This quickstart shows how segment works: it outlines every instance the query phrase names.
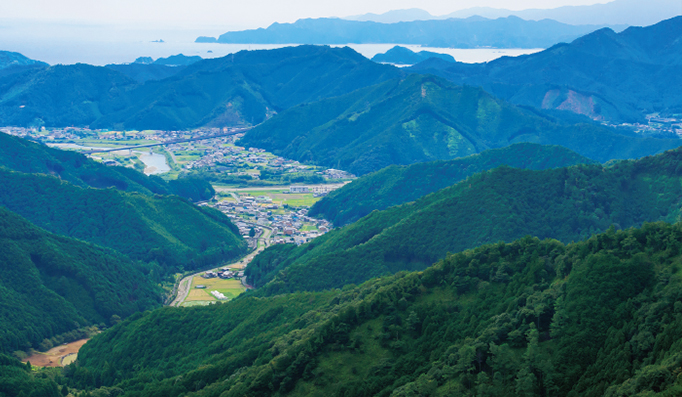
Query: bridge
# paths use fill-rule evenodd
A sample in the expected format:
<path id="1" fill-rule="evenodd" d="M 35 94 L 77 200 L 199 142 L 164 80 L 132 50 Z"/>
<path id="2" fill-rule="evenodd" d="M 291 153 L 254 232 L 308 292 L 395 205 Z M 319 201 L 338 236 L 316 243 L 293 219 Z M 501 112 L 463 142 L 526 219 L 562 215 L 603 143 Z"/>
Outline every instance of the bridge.
<path id="1" fill-rule="evenodd" d="M 86 151 L 82 151 L 83 154 L 103 153 L 116 151 L 131 150 L 150 147 L 159 146 L 169 145 L 178 143 L 182 143 L 196 141 L 206 140 L 228 136 L 239 134 L 249 130 L 254 127 L 246 127 L 225 133 L 221 133 L 213 135 L 179 139 L 158 143 L 130 146 L 113 148 L 101 149 L 94 149 Z"/>

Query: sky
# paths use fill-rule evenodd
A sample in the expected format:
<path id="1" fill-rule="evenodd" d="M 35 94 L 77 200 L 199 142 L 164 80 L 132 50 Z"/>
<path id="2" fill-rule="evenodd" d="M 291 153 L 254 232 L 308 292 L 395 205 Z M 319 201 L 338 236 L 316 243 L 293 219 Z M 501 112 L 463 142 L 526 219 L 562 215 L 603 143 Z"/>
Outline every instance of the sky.
<path id="1" fill-rule="evenodd" d="M 609 0 L 417 0 L 291 0 L 287 1 L 277 0 L 0 0 L 0 26 L 16 23 L 21 23 L 33 25 L 38 22 L 57 27 L 67 25 L 94 26 L 118 26 L 137 29 L 212 29 L 233 30 L 266 27 L 275 22 L 293 22 L 299 18 L 342 17 L 367 13 L 381 13 L 398 9 L 421 8 L 435 15 L 442 15 L 463 9 L 480 6 L 518 10 L 530 8 L 553 8 L 569 5 L 586 5 L 609 2 Z"/>

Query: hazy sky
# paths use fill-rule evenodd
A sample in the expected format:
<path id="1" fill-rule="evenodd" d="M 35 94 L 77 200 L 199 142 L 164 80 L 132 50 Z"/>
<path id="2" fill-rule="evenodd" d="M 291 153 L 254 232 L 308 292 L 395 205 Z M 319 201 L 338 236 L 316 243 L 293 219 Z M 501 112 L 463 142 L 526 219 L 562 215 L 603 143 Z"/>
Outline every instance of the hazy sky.
<path id="1" fill-rule="evenodd" d="M 163 29 L 184 28 L 192 29 L 221 27 L 239 29 L 269 26 L 272 22 L 292 22 L 299 18 L 336 16 L 341 17 L 372 12 L 379 13 L 397 9 L 416 8 L 424 9 L 434 15 L 443 15 L 459 10 L 477 6 L 484 6 L 517 10 L 532 8 L 553 8 L 568 5 L 585 5 L 610 2 L 605 0 L 428 0 L 286 0 L 0 0 L 0 19 L 5 22 L 35 22 L 39 21 L 78 24 L 134 25 L 138 28 L 159 28 Z"/>

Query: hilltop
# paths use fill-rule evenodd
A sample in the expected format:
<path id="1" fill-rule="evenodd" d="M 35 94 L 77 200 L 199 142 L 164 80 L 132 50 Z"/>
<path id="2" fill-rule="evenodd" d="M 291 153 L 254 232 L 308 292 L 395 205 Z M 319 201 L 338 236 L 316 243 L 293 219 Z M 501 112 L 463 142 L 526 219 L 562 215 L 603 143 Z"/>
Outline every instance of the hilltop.
<path id="1" fill-rule="evenodd" d="M 614 159 L 642 157 L 679 146 L 681 141 L 677 139 L 666 140 L 646 139 L 621 135 L 608 128 L 593 124 L 566 125 L 557 123 L 540 112 L 518 107 L 494 97 L 477 87 L 456 85 L 436 76 L 412 74 L 402 79 L 395 79 L 342 96 L 291 108 L 251 130 L 239 141 L 240 145 L 262 148 L 281 156 L 317 165 L 345 170 L 359 176 L 395 164 L 401 165 L 436 160 L 453 159 L 520 142 L 561 145 L 583 156 L 602 162 Z"/>
<path id="2" fill-rule="evenodd" d="M 559 44 L 539 53 L 517 57 L 505 57 L 483 64 L 452 63 L 435 60 L 428 60 L 411 68 L 411 72 L 436 74 L 458 84 L 480 86 L 492 94 L 516 104 L 526 105 L 544 109 L 562 109 L 586 115 L 593 119 L 620 122 L 643 121 L 644 115 L 656 112 L 667 114 L 682 113 L 682 96 L 676 87 L 682 87 L 682 75 L 677 72 L 682 65 L 682 15 L 645 28 L 631 27 L 620 33 L 616 33 L 610 29 L 602 29 L 577 39 L 569 44 Z"/>
<path id="3" fill-rule="evenodd" d="M 502 167 L 476 174 L 454 185 L 424 196 L 416 201 L 373 212 L 356 222 L 332 231 L 302 246 L 281 245 L 270 247 L 254 258 L 246 271 L 250 284 L 261 288 L 257 294 L 265 295 L 304 290 L 318 290 L 341 287 L 347 284 L 358 284 L 373 277 L 405 270 L 421 270 L 450 253 L 458 252 L 484 244 L 502 241 L 508 242 L 528 235 L 568 242 L 585 239 L 610 227 L 627 228 L 655 221 L 677 222 L 681 220 L 682 192 L 682 148 L 634 161 L 621 161 L 609 166 L 590 164 L 536 171 Z"/>
<path id="4" fill-rule="evenodd" d="M 375 55 L 371 60 L 375 62 L 390 63 L 400 65 L 413 65 L 431 58 L 436 58 L 451 62 L 455 62 L 455 59 L 451 55 L 443 54 L 427 51 L 414 52 L 406 47 L 396 46 L 386 52 Z"/>
<path id="5" fill-rule="evenodd" d="M 354 222 L 376 210 L 381 210 L 418 199 L 423 196 L 454 184 L 476 173 L 492 169 L 504 165 L 517 168 L 536 170 L 563 167 L 579 164 L 592 164 L 596 162 L 560 146 L 544 146 L 527 143 L 521 143 L 498 149 L 487 150 L 481 153 L 453 160 L 419 163 L 407 166 L 392 165 L 357 179 L 330 193 L 311 207 L 308 216 L 321 216 L 332 222 L 338 227 Z"/>

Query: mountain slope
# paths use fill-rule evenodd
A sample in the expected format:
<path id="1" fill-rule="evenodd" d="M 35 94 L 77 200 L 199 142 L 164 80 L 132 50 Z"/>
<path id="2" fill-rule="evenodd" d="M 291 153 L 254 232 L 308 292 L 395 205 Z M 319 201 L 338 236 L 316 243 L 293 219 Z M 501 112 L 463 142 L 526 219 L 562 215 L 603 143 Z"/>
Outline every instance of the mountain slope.
<path id="1" fill-rule="evenodd" d="M 634 161 L 620 161 L 608 167 L 597 165 L 583 165 L 539 171 L 524 170 L 504 167 L 477 174 L 452 186 L 423 197 L 417 201 L 374 212 L 352 224 L 335 230 L 299 247 L 284 245 L 270 247 L 253 259 L 246 271 L 250 284 L 263 288 L 257 293 L 266 295 L 289 291 L 337 288 L 350 283 L 360 283 L 370 278 L 403 270 L 419 270 L 444 257 L 449 252 L 457 252 L 487 243 L 513 240 L 528 235 L 568 242 L 580 240 L 607 229 L 612 225 L 625 228 L 660 220 L 675 222 L 682 220 L 682 148 Z"/>
<path id="2" fill-rule="evenodd" d="M 112 250 L 102 248 L 73 239 L 54 235 L 32 225 L 26 220 L 4 208 L 0 207 L 0 310 L 0 351 L 11 352 L 38 346 L 43 340 L 85 325 L 108 322 L 112 315 L 126 317 L 135 312 L 151 309 L 160 304 L 160 290 L 143 272 L 144 268 Z"/>
<path id="3" fill-rule="evenodd" d="M 225 304 L 202 307 L 160 310 L 140 315 L 94 338 L 79 351 L 78 364 L 69 377 L 81 387 L 112 386 L 123 388 L 126 396 L 357 396 L 472 396 L 546 395 L 561 396 L 678 395 L 682 390 L 679 368 L 682 361 L 682 280 L 680 273 L 682 226 L 659 223 L 619 232 L 612 231 L 566 246 L 554 240 L 522 239 L 509 244 L 494 244 L 450 256 L 422 272 L 406 273 L 369 281 L 359 287 L 319 293 L 302 293 L 257 299 L 245 296 Z"/>
<path id="4" fill-rule="evenodd" d="M 339 226 L 351 223 L 374 211 L 409 202 L 436 191 L 454 184 L 476 173 L 492 169 L 504 165 L 517 168 L 539 170 L 581 164 L 590 164 L 595 162 L 560 146 L 546 146 L 525 143 L 512 145 L 501 149 L 488 150 L 479 154 L 453 160 L 413 164 L 409 166 L 390 166 L 362 177 L 330 193 L 311 207 L 308 216 L 321 216 Z"/>
<path id="5" fill-rule="evenodd" d="M 88 158 L 82 154 L 76 152 L 56 149 L 6 134 L 0 132 L 0 167 L 24 173 L 36 173 L 52 175 L 81 187 L 106 188 L 112 187 L 122 191 L 135 192 L 148 195 L 157 194 L 176 194 L 195 201 L 211 199 L 215 193 L 211 185 L 207 182 L 194 179 L 182 179 L 168 183 L 159 177 L 155 176 L 147 176 L 133 169 L 124 167 L 109 167 Z"/>
<path id="6" fill-rule="evenodd" d="M 114 249 L 134 259 L 149 262 L 156 261 L 166 270 L 191 269 L 211 263 L 235 258 L 246 251 L 246 244 L 233 224 L 222 213 L 208 208 L 196 207 L 187 201 L 176 196 L 148 196 L 109 189 L 81 188 L 48 175 L 16 173 L 0 169 L 0 182 L 4 188 L 0 190 L 0 204 L 26 218 L 36 225 L 54 233 L 83 240 Z"/>
<path id="7" fill-rule="evenodd" d="M 291 108 L 251 130 L 240 141 L 241 145 L 262 148 L 284 157 L 348 171 L 359 176 L 391 165 L 457 158 L 520 142 L 529 142 L 564 146 L 586 157 L 603 162 L 611 159 L 640 157 L 680 146 L 680 140 L 641 139 L 616 134 L 607 128 L 596 125 L 561 125 L 551 122 L 541 114 L 527 109 L 522 109 L 495 98 L 478 88 L 467 86 L 457 86 L 441 78 L 427 75 L 411 75 L 401 80 L 395 79 L 342 96 Z"/>
<path id="8" fill-rule="evenodd" d="M 643 115 L 655 112 L 682 113 L 682 75 L 677 72 L 682 65 L 682 15 L 645 28 L 630 28 L 618 34 L 609 29 L 603 29 L 580 38 L 569 44 L 560 44 L 539 53 L 514 58 L 506 57 L 483 64 L 446 63 L 430 60 L 410 68 L 412 72 L 436 74 L 456 83 L 480 86 L 494 95 L 517 104 L 529 105 L 537 108 L 570 110 L 596 119 L 620 122 L 631 122 L 645 119 Z"/>
<path id="9" fill-rule="evenodd" d="M 57 65 L 43 70 L 18 73 L 0 78 L 0 124 L 24 126 L 88 126 L 94 128 L 161 129 L 171 130 L 210 126 L 256 124 L 288 107 L 346 93 L 404 75 L 402 71 L 387 65 L 377 65 L 348 48 L 302 46 L 268 51 L 244 51 L 221 58 L 199 61 L 175 71 L 173 75 L 161 80 L 150 79 L 163 77 L 163 73 L 155 77 L 154 65 L 130 65 L 107 67 L 97 67 L 86 65 Z M 125 74 L 146 82 L 142 85 Z"/>
<path id="10" fill-rule="evenodd" d="M 546 48 L 559 42 L 571 40 L 595 30 L 599 26 L 571 26 L 549 20 L 537 21 L 525 21 L 516 17 L 501 18 L 494 20 L 476 17 L 465 19 L 432 20 L 404 22 L 388 24 L 327 18 L 311 19 L 300 19 L 293 23 L 274 23 L 266 29 L 262 29 L 228 32 L 216 39 L 204 37 L 196 40 L 204 42 L 211 41 L 222 43 L 287 44 L 294 43 L 305 44 L 390 43 L 415 44 L 433 47 L 474 48 L 483 47 L 508 48 Z"/>

